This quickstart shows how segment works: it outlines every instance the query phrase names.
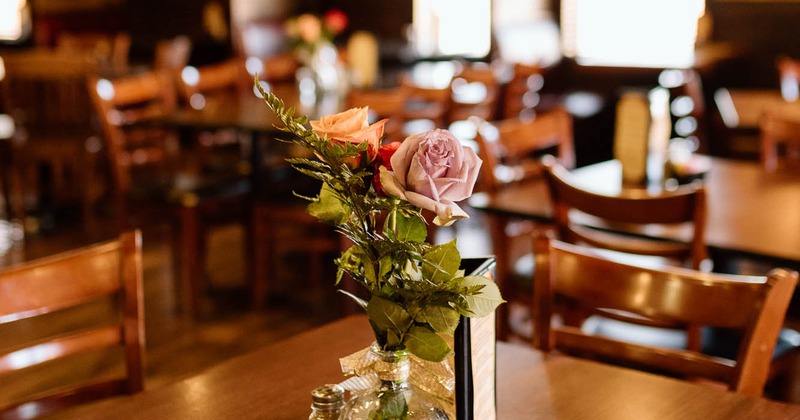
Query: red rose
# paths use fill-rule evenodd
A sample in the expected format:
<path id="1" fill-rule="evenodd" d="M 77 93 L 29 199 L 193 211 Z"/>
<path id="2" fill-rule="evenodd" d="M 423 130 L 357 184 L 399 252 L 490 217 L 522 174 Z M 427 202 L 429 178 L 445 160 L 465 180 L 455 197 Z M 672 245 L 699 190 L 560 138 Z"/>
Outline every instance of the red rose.
<path id="1" fill-rule="evenodd" d="M 348 17 L 340 10 L 336 9 L 331 9 L 324 13 L 323 19 L 326 27 L 334 34 L 338 34 L 344 31 L 348 24 Z"/>
<path id="2" fill-rule="evenodd" d="M 373 186 L 378 195 L 383 196 L 387 196 L 380 181 L 380 167 L 383 166 L 392 171 L 391 158 L 401 145 L 401 142 L 393 142 L 382 146 L 378 149 L 377 158 L 375 162 L 375 173 L 373 176 Z"/>

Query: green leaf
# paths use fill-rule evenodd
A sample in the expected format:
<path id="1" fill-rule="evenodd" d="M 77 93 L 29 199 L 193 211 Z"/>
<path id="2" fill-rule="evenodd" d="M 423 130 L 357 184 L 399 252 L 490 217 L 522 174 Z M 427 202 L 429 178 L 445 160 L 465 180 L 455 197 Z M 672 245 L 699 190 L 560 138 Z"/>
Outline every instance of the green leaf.
<path id="1" fill-rule="evenodd" d="M 427 323 L 437 332 L 453 335 L 460 319 L 460 314 L 453 308 L 436 305 L 423 307 L 422 313 Z"/>
<path id="2" fill-rule="evenodd" d="M 469 313 L 464 313 L 465 316 L 474 317 L 482 317 L 487 315 L 494 311 L 498 305 L 504 302 L 502 298 L 499 290 L 496 284 L 485 276 L 468 276 L 460 279 L 456 279 L 462 287 L 472 288 L 476 286 L 482 286 L 479 291 L 473 294 L 465 296 L 466 301 Z"/>
<path id="3" fill-rule="evenodd" d="M 357 304 L 363 309 L 366 311 L 368 302 L 349 292 L 345 290 L 341 289 L 337 290 L 343 294 L 351 298 Z"/>
<path id="4" fill-rule="evenodd" d="M 427 229 L 424 220 L 421 218 L 412 216 L 410 217 L 400 214 L 400 212 L 395 212 L 396 218 L 396 236 L 397 240 L 402 242 L 409 241 L 419 243 L 424 242 L 427 238 Z"/>
<path id="5" fill-rule="evenodd" d="M 394 331 L 398 337 L 402 337 L 411 325 L 413 321 L 411 315 L 401 306 L 389 300 L 374 295 L 369 301 L 367 307 L 367 312 L 369 317 L 375 328 L 381 331 Z"/>
<path id="6" fill-rule="evenodd" d="M 427 328 L 419 326 L 414 326 L 409 331 L 406 337 L 406 345 L 408 350 L 419 358 L 430 361 L 437 362 L 442 361 L 453 353 L 446 341 L 441 337 Z"/>
<path id="7" fill-rule="evenodd" d="M 424 254 L 425 260 L 422 268 L 424 277 L 435 284 L 443 284 L 451 280 L 460 267 L 460 254 L 456 246 L 456 242 L 454 240 L 447 243 L 433 247 L 430 251 Z"/>
<path id="8" fill-rule="evenodd" d="M 344 222 L 349 217 L 350 212 L 343 204 L 328 184 L 323 184 L 320 193 L 319 198 L 315 201 L 308 205 L 308 213 L 321 220 L 338 225 Z"/>

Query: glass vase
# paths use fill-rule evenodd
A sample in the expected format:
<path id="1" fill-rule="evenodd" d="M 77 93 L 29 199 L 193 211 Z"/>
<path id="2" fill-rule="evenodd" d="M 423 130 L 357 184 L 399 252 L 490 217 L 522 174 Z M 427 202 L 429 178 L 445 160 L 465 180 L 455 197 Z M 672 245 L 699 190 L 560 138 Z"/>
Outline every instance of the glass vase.
<path id="1" fill-rule="evenodd" d="M 395 350 L 383 350 L 375 343 L 368 349 L 377 360 L 374 366 L 381 384 L 377 389 L 367 390 L 352 397 L 345 405 L 340 419 L 345 420 L 376 419 L 391 420 L 395 419 L 412 420 L 422 419 L 449 420 L 448 416 L 434 397 L 413 388 L 408 381 L 411 364 L 408 353 L 405 349 Z"/>
<path id="2" fill-rule="evenodd" d="M 338 93 L 342 86 L 343 75 L 341 66 L 339 62 L 337 49 L 332 43 L 325 41 L 320 41 L 307 49 L 302 50 L 298 52 L 298 57 L 303 66 L 298 72 L 298 81 L 300 85 L 301 94 L 305 93 L 316 95 L 334 93 Z"/>

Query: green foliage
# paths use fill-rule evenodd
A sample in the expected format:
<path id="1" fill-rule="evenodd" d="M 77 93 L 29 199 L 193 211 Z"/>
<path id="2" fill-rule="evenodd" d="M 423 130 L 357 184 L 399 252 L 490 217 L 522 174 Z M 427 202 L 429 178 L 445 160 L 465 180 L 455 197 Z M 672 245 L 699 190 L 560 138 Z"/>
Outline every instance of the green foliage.
<path id="1" fill-rule="evenodd" d="M 459 268 L 461 260 L 455 241 L 435 246 L 426 242 L 427 228 L 420 209 L 403 200 L 378 195 L 371 184 L 376 168 L 363 164 L 368 146 L 366 142 L 357 145 L 330 141 L 307 128 L 308 120 L 305 116 L 295 117 L 293 108 L 286 108 L 283 102 L 273 94 L 265 91 L 256 83 L 267 104 L 283 124 L 279 129 L 289 135 L 287 141 L 312 151 L 315 158 L 294 158 L 286 160 L 300 172 L 324 183 L 318 197 L 309 197 L 309 214 L 332 225 L 353 244 L 336 261 L 338 268 L 336 280 L 337 285 L 346 274 L 370 293 L 368 302 L 345 292 L 366 310 L 378 343 L 386 350 L 406 349 L 425 360 L 439 361 L 450 355 L 452 351 L 443 336 L 453 334 L 461 316 L 485 316 L 503 302 L 496 285 L 488 279 L 478 276 L 465 277 Z M 363 162 L 355 169 L 347 162 Z"/>

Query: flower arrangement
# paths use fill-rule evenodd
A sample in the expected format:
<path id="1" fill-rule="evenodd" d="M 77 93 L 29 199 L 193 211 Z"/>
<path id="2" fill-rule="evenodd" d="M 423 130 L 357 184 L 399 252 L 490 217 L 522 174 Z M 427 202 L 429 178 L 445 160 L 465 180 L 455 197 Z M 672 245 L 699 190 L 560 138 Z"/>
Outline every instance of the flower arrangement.
<path id="1" fill-rule="evenodd" d="M 369 125 L 367 108 L 355 108 L 311 122 L 304 116 L 295 117 L 293 108 L 286 108 L 282 100 L 273 94 L 262 90 L 266 103 L 284 125 L 278 128 L 292 137 L 286 141 L 299 145 L 313 152 L 313 158 L 294 158 L 287 160 L 295 169 L 324 183 L 318 196 L 309 198 L 308 213 L 332 225 L 353 244 L 336 261 L 338 268 L 336 284 L 347 274 L 369 292 L 369 298 L 365 300 L 344 291 L 366 311 L 378 345 L 385 350 L 406 350 L 424 360 L 441 361 L 453 353 L 445 336 L 453 336 L 461 316 L 480 317 L 490 314 L 503 301 L 496 285 L 484 276 L 465 276 L 460 267 L 461 259 L 455 240 L 438 246 L 427 242 L 427 224 L 422 210 L 433 212 L 433 224 L 445 226 L 468 216 L 456 203 L 471 196 L 481 163 L 472 149 L 465 147 L 448 131 L 437 129 L 408 137 L 403 142 L 380 146 L 386 119 Z"/>
<path id="2" fill-rule="evenodd" d="M 330 9 L 321 16 L 305 13 L 287 20 L 285 24 L 285 29 L 286 33 L 290 39 L 292 49 L 298 52 L 302 51 L 306 54 L 310 55 L 321 43 L 332 43 L 333 39 L 347 28 L 349 21 L 347 15 L 339 9 Z"/>

